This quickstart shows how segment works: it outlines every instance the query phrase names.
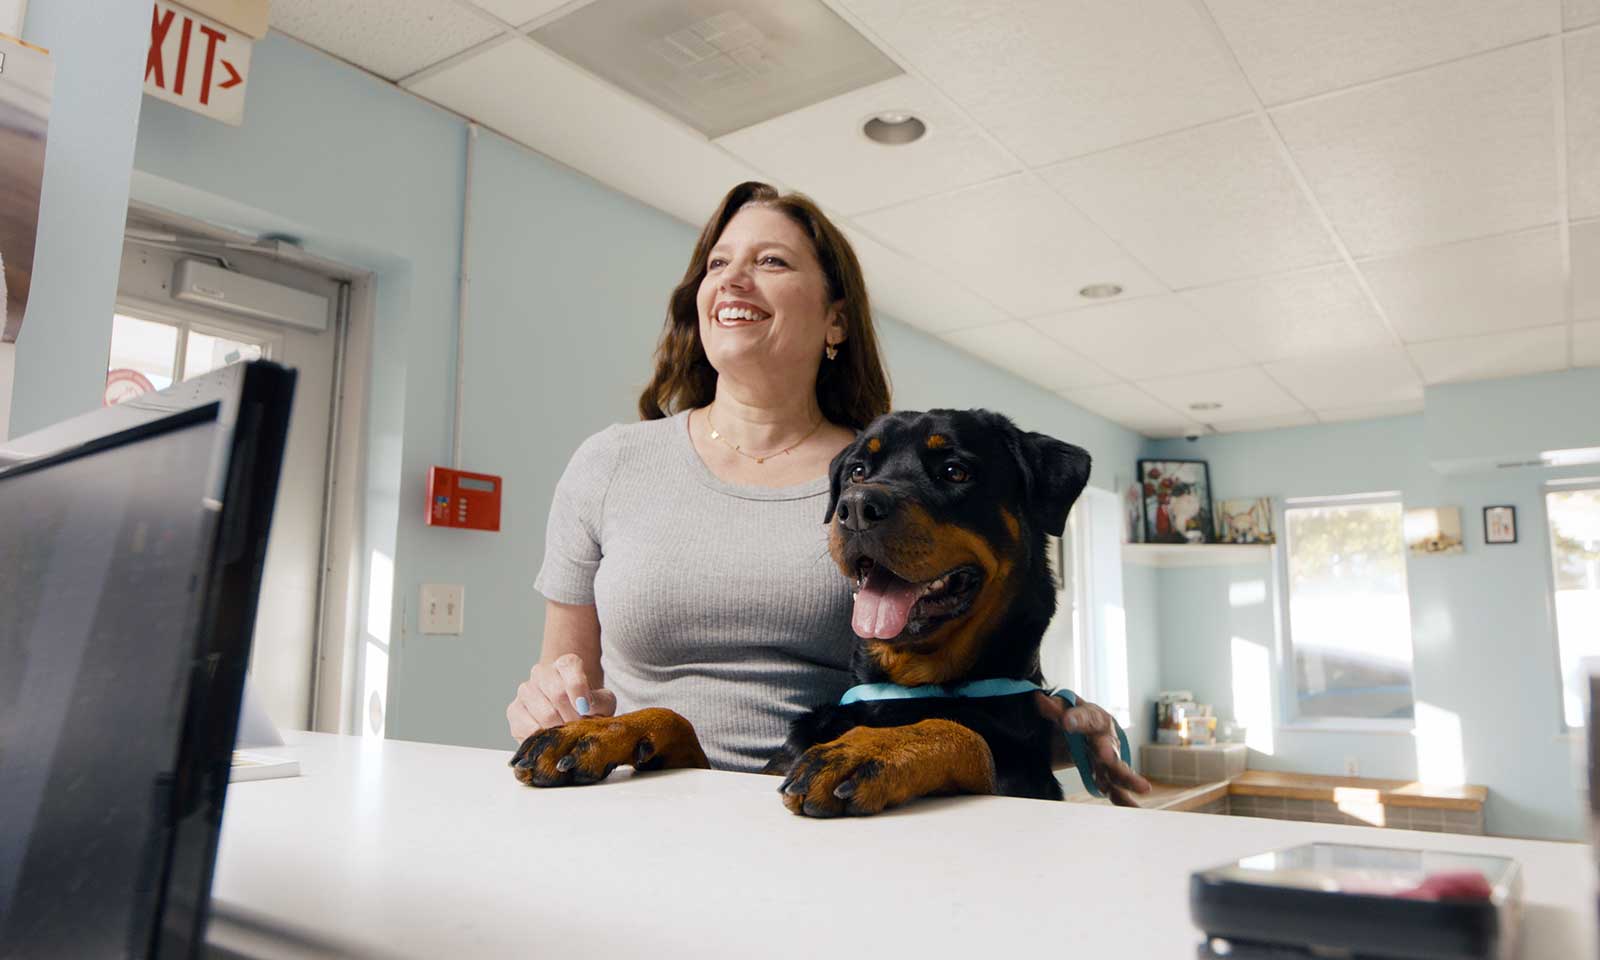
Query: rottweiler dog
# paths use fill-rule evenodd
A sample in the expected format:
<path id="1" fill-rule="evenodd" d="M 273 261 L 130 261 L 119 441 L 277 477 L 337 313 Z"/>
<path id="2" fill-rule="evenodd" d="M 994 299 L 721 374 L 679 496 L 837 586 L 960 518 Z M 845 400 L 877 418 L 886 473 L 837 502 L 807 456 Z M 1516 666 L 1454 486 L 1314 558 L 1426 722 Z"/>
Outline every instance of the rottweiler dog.
<path id="1" fill-rule="evenodd" d="M 829 549 L 836 566 L 856 584 L 852 626 L 859 639 L 852 666 L 857 684 L 864 693 L 902 693 L 908 687 L 936 695 L 863 700 L 822 706 L 798 719 L 765 772 L 783 776 L 779 791 L 789 811 L 811 817 L 872 814 L 921 796 L 946 793 L 977 793 L 1060 800 L 1063 795 L 1051 767 L 1061 729 L 1039 713 L 1030 690 L 995 696 L 944 696 L 978 680 L 1042 684 L 1038 648 L 1057 605 L 1044 536 L 1063 534 L 1069 510 L 1087 484 L 1091 461 L 1084 449 L 1041 434 L 1019 430 L 1007 417 L 985 410 L 890 413 L 875 420 L 830 464 Z M 536 786 L 594 783 L 625 763 L 640 769 L 709 766 L 690 723 L 672 711 L 654 708 L 613 717 L 584 718 L 533 734 L 510 761 L 520 782 Z"/>

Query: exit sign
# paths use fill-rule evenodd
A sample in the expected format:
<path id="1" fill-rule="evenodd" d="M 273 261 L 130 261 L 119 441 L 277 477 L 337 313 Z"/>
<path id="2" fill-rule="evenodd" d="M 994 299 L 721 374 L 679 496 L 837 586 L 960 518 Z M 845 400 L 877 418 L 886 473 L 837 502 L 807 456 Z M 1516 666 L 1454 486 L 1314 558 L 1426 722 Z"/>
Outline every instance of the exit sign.
<path id="1" fill-rule="evenodd" d="M 236 127 L 241 124 L 253 39 L 240 31 L 166 0 L 154 0 L 148 52 L 144 77 L 144 92 L 150 95 Z"/>

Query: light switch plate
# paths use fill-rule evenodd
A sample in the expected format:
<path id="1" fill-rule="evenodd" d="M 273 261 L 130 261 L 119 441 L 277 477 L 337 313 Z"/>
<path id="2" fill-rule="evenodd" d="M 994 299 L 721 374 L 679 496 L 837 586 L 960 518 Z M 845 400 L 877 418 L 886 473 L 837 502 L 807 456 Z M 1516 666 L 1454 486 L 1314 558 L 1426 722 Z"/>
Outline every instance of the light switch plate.
<path id="1" fill-rule="evenodd" d="M 420 629 L 423 634 L 444 635 L 460 635 L 463 631 L 464 586 L 453 584 L 423 584 L 421 589 L 420 618 Z"/>

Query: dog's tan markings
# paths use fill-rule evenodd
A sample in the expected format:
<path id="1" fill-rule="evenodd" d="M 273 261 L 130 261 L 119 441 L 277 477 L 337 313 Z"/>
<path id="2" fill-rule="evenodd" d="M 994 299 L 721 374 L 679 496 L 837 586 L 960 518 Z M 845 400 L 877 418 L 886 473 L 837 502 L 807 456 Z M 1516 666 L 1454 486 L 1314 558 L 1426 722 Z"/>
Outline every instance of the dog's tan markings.
<path id="1" fill-rule="evenodd" d="M 1010 575 L 1015 565 L 1014 557 L 998 552 L 988 538 L 962 527 L 936 521 L 918 504 L 906 503 L 896 514 L 884 536 L 893 551 L 884 559 L 896 574 L 910 581 L 926 581 L 964 564 L 976 564 L 984 571 L 984 585 L 967 614 L 909 642 L 866 641 L 866 649 L 894 683 L 911 686 L 945 682 L 962 676 L 977 659 L 989 628 L 996 624 L 1017 590 Z M 856 575 L 845 563 L 844 540 L 836 525 L 830 535 L 830 545 L 836 564 L 847 577 Z"/>
<path id="2" fill-rule="evenodd" d="M 882 447 L 882 438 L 874 437 L 868 440 L 867 445 L 868 452 L 875 454 L 881 451 Z"/>
<path id="3" fill-rule="evenodd" d="M 947 438 L 940 434 L 931 434 L 927 437 L 925 443 L 928 450 L 935 450 L 943 448 L 947 446 L 948 442 Z"/>
<path id="4" fill-rule="evenodd" d="M 677 713 L 661 708 L 649 708 L 613 717 L 584 717 L 535 733 L 523 742 L 511 761 L 516 779 L 528 786 L 558 786 L 591 784 L 604 779 L 618 765 L 630 765 L 642 770 L 688 767 L 706 769 L 710 766 L 691 724 Z"/>
<path id="5" fill-rule="evenodd" d="M 993 794 L 996 790 L 995 763 L 985 740 L 968 728 L 948 720 L 930 719 L 907 726 L 887 728 L 855 727 L 834 741 L 814 746 L 799 757 L 780 790 L 785 806 L 795 814 L 816 817 L 874 814 L 922 796 L 956 793 Z"/>
<path id="6" fill-rule="evenodd" d="M 1018 518 L 1008 510 L 1003 507 L 1000 510 L 1002 519 L 1010 535 L 1012 542 L 1016 543 L 1020 542 L 1021 536 L 1020 524 Z"/>

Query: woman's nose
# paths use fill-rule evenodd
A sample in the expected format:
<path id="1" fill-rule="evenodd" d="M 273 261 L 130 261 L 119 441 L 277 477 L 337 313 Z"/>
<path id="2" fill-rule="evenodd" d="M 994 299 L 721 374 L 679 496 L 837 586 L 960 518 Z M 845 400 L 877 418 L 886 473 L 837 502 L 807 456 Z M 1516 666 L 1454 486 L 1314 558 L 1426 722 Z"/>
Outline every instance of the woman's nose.
<path id="1" fill-rule="evenodd" d="M 739 261 L 732 261 L 722 270 L 721 284 L 726 288 L 743 289 L 748 288 L 750 275 L 749 266 Z"/>

